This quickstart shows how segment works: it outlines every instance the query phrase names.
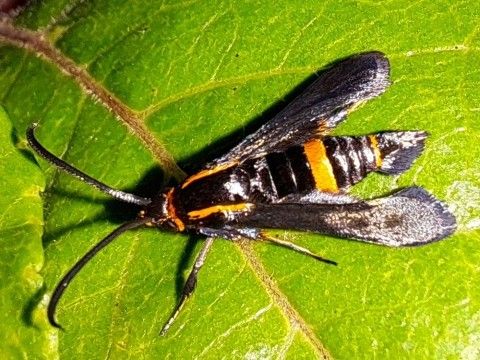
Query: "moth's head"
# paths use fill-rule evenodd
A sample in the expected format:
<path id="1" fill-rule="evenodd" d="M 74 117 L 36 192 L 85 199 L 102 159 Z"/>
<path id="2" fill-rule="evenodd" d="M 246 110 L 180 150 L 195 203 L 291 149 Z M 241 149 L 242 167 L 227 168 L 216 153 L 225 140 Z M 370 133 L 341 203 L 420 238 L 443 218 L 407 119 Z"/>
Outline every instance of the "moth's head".
<path id="1" fill-rule="evenodd" d="M 148 226 L 157 227 L 165 229 L 172 228 L 176 229 L 175 224 L 171 220 L 169 215 L 168 206 L 169 201 L 168 196 L 168 191 L 160 193 L 153 198 L 152 199 L 151 203 L 147 205 L 144 209 L 142 209 L 138 215 L 138 218 L 143 219 L 151 219 L 146 225 Z"/>

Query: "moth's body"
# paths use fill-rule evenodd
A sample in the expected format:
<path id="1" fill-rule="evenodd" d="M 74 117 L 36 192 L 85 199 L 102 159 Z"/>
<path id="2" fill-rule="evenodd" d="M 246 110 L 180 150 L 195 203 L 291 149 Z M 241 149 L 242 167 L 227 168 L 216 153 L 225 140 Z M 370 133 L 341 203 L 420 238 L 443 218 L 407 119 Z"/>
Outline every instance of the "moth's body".
<path id="1" fill-rule="evenodd" d="M 363 178 L 370 172 L 376 170 L 382 161 L 380 151 L 376 142 L 371 141 L 376 135 L 356 137 L 329 137 L 322 139 L 314 139 L 302 145 L 292 146 L 281 152 L 274 152 L 255 158 L 249 159 L 239 164 L 233 163 L 193 175 L 184 182 L 176 193 L 181 203 L 188 203 L 189 210 L 197 210 L 219 204 L 234 204 L 239 202 L 266 203 L 277 202 L 290 195 L 316 190 L 330 192 L 343 191 Z M 338 146 L 343 143 L 350 146 Z"/>
<path id="2" fill-rule="evenodd" d="M 237 239 L 241 237 L 269 241 L 323 261 L 332 263 L 295 244 L 266 236 L 261 229 L 276 228 L 304 230 L 394 247 L 426 244 L 446 237 L 455 230 L 455 219 L 446 206 L 421 187 L 412 186 L 383 197 L 367 201 L 346 195 L 348 188 L 364 178 L 369 172 L 376 171 L 388 174 L 399 174 L 408 169 L 422 151 L 426 134 L 421 131 L 389 132 L 357 137 L 327 137 L 328 133 L 347 117 L 349 112 L 360 104 L 382 94 L 390 84 L 388 59 L 380 52 L 370 52 L 350 57 L 334 64 L 324 70 L 319 77 L 283 110 L 235 147 L 177 186 L 160 192 L 157 197 L 150 199 L 109 187 L 55 156 L 43 147 L 34 136 L 35 123 L 27 131 L 27 138 L 30 145 L 39 155 L 61 169 L 116 199 L 144 207 L 138 218 L 122 225 L 100 241 L 69 270 L 56 287 L 48 306 L 48 319 L 53 326 L 60 327 L 55 320 L 55 309 L 68 284 L 95 255 L 123 232 L 145 225 L 180 231 L 193 231 L 208 236 L 183 289 L 178 305 L 162 329 L 163 334 L 169 328 L 195 287 L 197 276 L 214 238 Z"/>
<path id="3" fill-rule="evenodd" d="M 203 170 L 189 177 L 177 187 L 168 189 L 140 214 L 155 218 L 158 225 L 163 228 L 166 223 L 177 231 L 191 230 L 210 236 L 216 235 L 234 239 L 244 236 L 255 238 L 259 236 L 260 230 L 243 226 L 246 217 L 262 204 L 288 203 L 289 199 L 314 194 L 331 204 L 341 204 L 345 202 L 352 202 L 351 198 L 338 195 L 346 192 L 348 188 L 360 181 L 371 172 L 376 171 L 393 174 L 404 171 L 423 149 L 425 132 L 391 132 L 355 137 L 326 137 L 312 139 L 301 145 L 291 146 L 280 152 L 273 152 L 239 162 L 226 163 Z"/>

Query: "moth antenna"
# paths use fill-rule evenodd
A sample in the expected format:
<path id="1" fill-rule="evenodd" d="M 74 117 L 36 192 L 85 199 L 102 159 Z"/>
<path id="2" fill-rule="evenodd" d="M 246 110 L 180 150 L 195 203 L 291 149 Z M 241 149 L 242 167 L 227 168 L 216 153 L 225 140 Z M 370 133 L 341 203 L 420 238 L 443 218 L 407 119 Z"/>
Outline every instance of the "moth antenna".
<path id="1" fill-rule="evenodd" d="M 72 280 L 89 261 L 98 253 L 120 235 L 128 230 L 139 227 L 152 219 L 147 218 L 143 218 L 142 219 L 138 219 L 123 224 L 113 231 L 99 242 L 84 255 L 64 276 L 58 284 L 52 294 L 47 310 L 47 316 L 51 325 L 55 327 L 63 330 L 60 324 L 57 323 L 55 319 L 55 314 L 57 305 L 63 294 Z"/>
<path id="2" fill-rule="evenodd" d="M 112 188 L 105 184 L 93 178 L 72 166 L 56 156 L 43 147 L 35 137 L 34 131 L 38 124 L 33 122 L 28 128 L 26 132 L 27 141 L 32 149 L 41 157 L 59 169 L 73 176 L 103 192 L 118 200 L 125 202 L 143 206 L 150 204 L 152 200 L 148 198 L 141 197 L 136 195 Z"/>

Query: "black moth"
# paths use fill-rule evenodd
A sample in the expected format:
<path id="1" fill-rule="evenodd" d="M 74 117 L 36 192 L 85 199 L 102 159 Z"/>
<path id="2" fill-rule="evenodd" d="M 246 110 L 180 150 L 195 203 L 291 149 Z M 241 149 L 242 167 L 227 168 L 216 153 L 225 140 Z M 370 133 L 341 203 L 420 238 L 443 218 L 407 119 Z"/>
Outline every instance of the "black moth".
<path id="1" fill-rule="evenodd" d="M 34 137 L 35 123 L 27 131 L 28 142 L 37 154 L 59 168 L 119 200 L 144 207 L 136 219 L 122 225 L 102 240 L 78 261 L 62 279 L 54 291 L 48 307 L 48 319 L 53 326 L 60 327 L 55 319 L 56 306 L 71 280 L 97 253 L 124 231 L 145 225 L 168 230 L 194 232 L 208 236 L 186 282 L 179 301 L 171 316 L 160 331 L 163 335 L 172 324 L 186 300 L 194 290 L 198 273 L 215 238 L 234 240 L 242 238 L 268 241 L 294 250 L 328 263 L 334 263 L 292 243 L 270 237 L 261 229 L 272 228 L 294 229 L 315 232 L 395 247 L 421 245 L 445 238 L 454 232 L 456 225 L 455 219 L 446 206 L 420 187 L 405 188 L 389 196 L 366 201 L 346 195 L 347 189 L 373 171 L 389 174 L 398 174 L 408 169 L 422 151 L 427 134 L 422 131 L 385 132 L 355 137 L 338 136 L 332 137 L 325 135 L 344 120 L 348 113 L 359 104 L 383 93 L 389 85 L 389 62 L 381 52 L 370 52 L 357 55 L 337 63 L 324 71 L 315 82 L 272 119 L 226 154 L 210 163 L 201 171 L 189 177 L 177 187 L 164 189 L 155 198 L 145 198 L 113 189 L 83 173 L 50 153 Z"/>

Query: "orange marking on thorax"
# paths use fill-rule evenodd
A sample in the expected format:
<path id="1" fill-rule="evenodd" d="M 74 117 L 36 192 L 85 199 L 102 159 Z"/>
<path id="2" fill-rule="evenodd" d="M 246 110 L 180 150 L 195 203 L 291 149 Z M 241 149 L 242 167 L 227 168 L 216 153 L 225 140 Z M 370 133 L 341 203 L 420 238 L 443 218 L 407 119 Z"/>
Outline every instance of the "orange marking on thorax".
<path id="1" fill-rule="evenodd" d="M 338 192 L 338 187 L 332 166 L 327 156 L 325 146 L 321 140 L 315 139 L 304 144 L 304 151 L 310 166 L 314 179 L 316 187 L 319 190 L 333 192 Z"/>
<path id="2" fill-rule="evenodd" d="M 188 212 L 189 218 L 195 220 L 207 217 L 209 215 L 221 212 L 222 213 L 234 212 L 247 211 L 251 209 L 254 205 L 249 203 L 242 203 L 238 204 L 222 205 L 217 205 L 201 209 Z"/>
<path id="3" fill-rule="evenodd" d="M 173 194 L 174 190 L 173 188 L 168 192 L 167 197 L 167 210 L 169 218 L 174 222 L 177 227 L 179 231 L 181 231 L 185 230 L 185 226 L 183 222 L 178 216 L 176 213 L 176 209 L 173 203 Z"/>
<path id="4" fill-rule="evenodd" d="M 383 162 L 380 149 L 378 146 L 378 141 L 376 135 L 369 135 L 370 145 L 372 150 L 373 150 L 375 157 L 376 164 L 377 168 L 381 168 Z"/>
<path id="5" fill-rule="evenodd" d="M 195 181 L 208 176 L 216 173 L 231 167 L 237 164 L 238 163 L 232 162 L 230 163 L 226 163 L 210 169 L 206 169 L 199 172 L 189 177 L 182 183 L 181 187 L 182 189 L 189 185 L 191 183 Z"/>

